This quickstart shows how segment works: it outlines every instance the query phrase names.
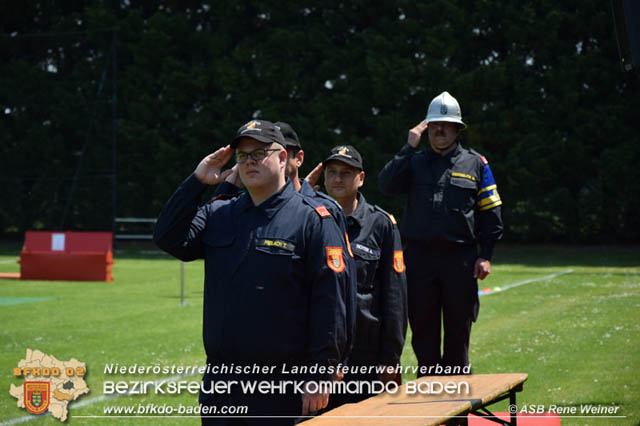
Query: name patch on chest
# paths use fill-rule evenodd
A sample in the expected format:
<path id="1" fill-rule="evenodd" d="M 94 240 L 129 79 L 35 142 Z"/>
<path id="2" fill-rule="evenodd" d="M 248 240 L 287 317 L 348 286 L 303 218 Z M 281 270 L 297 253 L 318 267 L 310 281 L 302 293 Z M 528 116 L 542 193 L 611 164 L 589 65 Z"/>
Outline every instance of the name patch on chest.
<path id="1" fill-rule="evenodd" d="M 475 182 L 478 180 L 473 176 L 468 174 L 457 172 L 453 171 L 455 172 L 451 172 L 451 176 L 453 177 L 457 177 L 470 180 Z"/>
<path id="2" fill-rule="evenodd" d="M 376 250 L 363 245 L 358 243 L 354 243 L 353 246 L 356 249 L 374 256 L 380 256 L 380 250 Z"/>
<path id="3" fill-rule="evenodd" d="M 289 241 L 278 239 L 263 239 L 265 238 L 256 240 L 256 247 L 260 247 L 275 248 L 283 250 L 290 252 L 295 252 L 295 245 Z"/>

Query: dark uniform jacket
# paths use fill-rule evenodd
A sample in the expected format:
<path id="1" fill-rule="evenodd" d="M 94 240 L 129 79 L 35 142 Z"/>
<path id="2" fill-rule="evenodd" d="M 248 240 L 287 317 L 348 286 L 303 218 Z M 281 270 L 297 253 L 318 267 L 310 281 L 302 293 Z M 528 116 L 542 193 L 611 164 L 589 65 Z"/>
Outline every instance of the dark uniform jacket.
<path id="1" fill-rule="evenodd" d="M 353 364 L 366 365 L 395 365 L 399 363 L 404 344 L 407 326 L 407 295 L 405 269 L 400 235 L 393 217 L 378 207 L 368 204 L 363 195 L 358 193 L 358 206 L 351 216 L 347 216 L 347 226 L 352 251 L 357 265 L 358 309 L 356 327 L 356 339 L 351 358 Z"/>
<path id="2" fill-rule="evenodd" d="M 166 204 L 158 219 L 153 239 L 160 248 L 184 261 L 205 258 L 205 274 L 203 336 L 208 359 L 222 362 L 270 364 L 284 363 L 334 365 L 341 359 L 346 343 L 346 318 L 343 291 L 345 287 L 345 255 L 342 249 L 343 238 L 330 214 L 320 205 L 296 192 L 290 182 L 278 193 L 256 207 L 247 193 L 229 200 L 215 200 L 198 208 L 200 198 L 206 187 L 193 174 L 180 187 Z"/>
<path id="3" fill-rule="evenodd" d="M 346 271 L 348 279 L 344 281 L 346 286 L 343 290 L 343 298 L 345 304 L 347 331 L 347 340 L 345 349 L 341 361 L 345 362 L 349 355 L 353 346 L 355 337 L 356 317 L 357 302 L 356 293 L 356 267 L 351 255 L 346 258 Z M 314 190 L 312 186 L 304 179 L 300 179 L 301 188 L 299 192 L 303 195 L 311 198 L 316 202 L 323 205 L 328 211 L 334 219 L 344 238 L 342 246 L 345 252 L 349 253 L 346 221 L 340 205 L 332 198 L 328 195 Z M 226 181 L 222 181 L 216 188 L 214 195 L 214 199 L 218 198 L 227 198 L 237 196 L 243 193 L 242 189 Z"/>
<path id="4" fill-rule="evenodd" d="M 334 218 L 340 230 L 346 233 L 346 223 L 342 209 L 338 203 L 330 196 L 321 192 L 315 191 L 311 185 L 304 179 L 299 179 L 301 186 L 300 192 L 302 195 L 316 199 L 316 201 L 325 206 Z M 233 184 L 223 180 L 216 188 L 213 199 L 222 198 L 227 199 L 231 197 L 237 196 L 243 193 L 243 189 Z"/>
<path id="5" fill-rule="evenodd" d="M 427 147 L 424 151 L 418 151 L 407 143 L 380 172 L 378 181 L 380 189 L 387 194 L 409 193 L 401 229 L 403 240 L 416 241 L 436 247 L 449 244 L 480 244 L 480 256 L 490 261 L 495 241 L 501 238 L 503 231 L 500 206 L 502 202 L 498 193 L 493 175 L 486 159 L 475 151 L 463 149 L 458 142 L 456 147 L 444 157 Z"/>

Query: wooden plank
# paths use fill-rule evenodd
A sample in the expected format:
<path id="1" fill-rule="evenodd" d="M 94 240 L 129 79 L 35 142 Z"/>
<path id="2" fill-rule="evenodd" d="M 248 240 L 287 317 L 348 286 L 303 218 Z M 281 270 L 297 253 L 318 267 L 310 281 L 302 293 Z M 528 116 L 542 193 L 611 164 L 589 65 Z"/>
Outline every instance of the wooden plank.
<path id="1" fill-rule="evenodd" d="M 520 388 L 528 376 L 522 372 L 514 374 L 498 374 L 455 376 L 441 376 L 423 377 L 417 380 L 416 384 L 422 383 L 424 387 L 428 382 L 445 384 L 451 382 L 457 385 L 467 383 L 470 392 L 449 394 L 442 392 L 438 394 L 419 393 L 407 394 L 407 384 L 402 385 L 396 394 L 390 394 L 384 393 L 355 404 L 346 404 L 315 418 L 304 422 L 305 425 L 340 426 L 420 426 L 441 425 L 453 416 L 464 415 L 472 409 L 487 406 L 504 394 Z"/>

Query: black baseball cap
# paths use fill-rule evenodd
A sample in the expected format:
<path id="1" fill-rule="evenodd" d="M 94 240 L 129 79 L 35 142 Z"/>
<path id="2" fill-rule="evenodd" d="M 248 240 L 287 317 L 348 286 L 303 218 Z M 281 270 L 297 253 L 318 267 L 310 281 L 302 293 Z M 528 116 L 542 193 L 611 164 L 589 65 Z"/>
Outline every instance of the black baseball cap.
<path id="1" fill-rule="evenodd" d="M 345 163 L 349 165 L 363 170 L 363 163 L 362 158 L 360 154 L 356 149 L 356 148 L 350 145 L 343 145 L 335 147 L 331 150 L 331 155 L 322 162 L 324 167 L 328 161 L 335 160 L 340 161 Z"/>
<path id="2" fill-rule="evenodd" d="M 285 142 L 285 148 L 297 148 L 302 149 L 297 133 L 294 130 L 289 124 L 285 122 L 278 121 L 274 124 L 279 127 L 282 134 L 283 134 Z"/>
<path id="3" fill-rule="evenodd" d="M 240 139 L 244 137 L 251 138 L 264 143 L 277 143 L 285 147 L 285 140 L 278 126 L 269 121 L 263 120 L 252 120 L 242 126 L 238 129 L 234 138 L 230 144 L 231 148 L 236 148 Z"/>

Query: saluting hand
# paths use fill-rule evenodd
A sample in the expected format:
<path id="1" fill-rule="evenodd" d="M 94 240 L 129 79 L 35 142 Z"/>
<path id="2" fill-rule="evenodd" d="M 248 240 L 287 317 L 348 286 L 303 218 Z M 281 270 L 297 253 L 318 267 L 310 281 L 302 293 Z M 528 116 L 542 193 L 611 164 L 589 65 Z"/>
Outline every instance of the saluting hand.
<path id="1" fill-rule="evenodd" d="M 324 164 L 320 163 L 305 177 L 305 181 L 306 181 L 313 187 L 314 191 L 319 191 L 320 187 L 317 183 L 321 175 L 323 169 L 323 165 Z"/>
<path id="2" fill-rule="evenodd" d="M 417 148 L 420 142 L 423 133 L 428 127 L 428 121 L 425 120 L 420 123 L 409 131 L 408 136 L 408 141 L 407 139 L 408 144 L 412 146 L 413 148 Z"/>
<path id="3" fill-rule="evenodd" d="M 210 185 L 215 185 L 219 183 L 232 173 L 232 170 L 221 171 L 225 164 L 227 164 L 233 155 L 233 149 L 228 145 L 207 156 L 200 162 L 195 171 L 195 177 L 203 183 Z"/>
<path id="4" fill-rule="evenodd" d="M 237 168 L 238 168 L 238 164 L 235 164 L 231 169 L 232 173 L 231 173 L 227 176 L 225 180 L 229 183 L 237 187 L 241 187 L 242 185 Z"/>

